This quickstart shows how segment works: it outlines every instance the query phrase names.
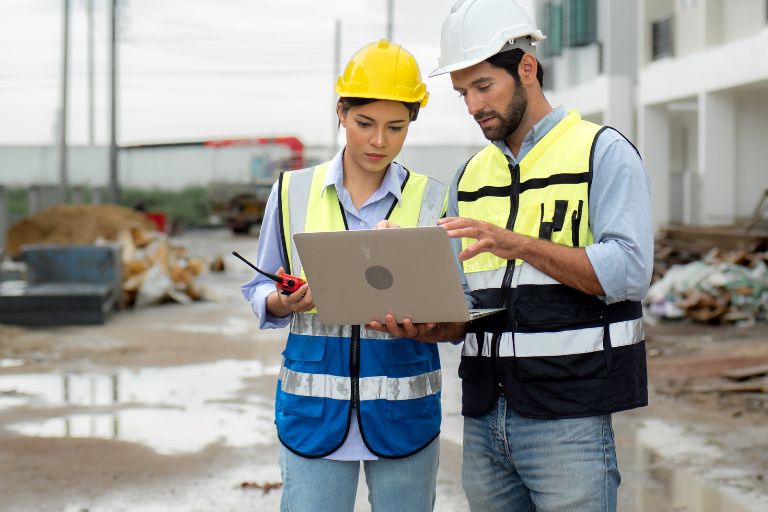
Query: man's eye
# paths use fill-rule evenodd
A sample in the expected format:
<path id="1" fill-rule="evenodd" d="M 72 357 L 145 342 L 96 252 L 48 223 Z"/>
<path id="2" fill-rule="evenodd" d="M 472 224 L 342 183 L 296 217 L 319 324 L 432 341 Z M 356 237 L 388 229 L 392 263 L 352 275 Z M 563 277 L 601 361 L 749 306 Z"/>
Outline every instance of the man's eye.
<path id="1" fill-rule="evenodd" d="M 484 85 L 482 86 L 478 86 L 478 90 L 481 92 L 486 92 L 490 87 L 490 85 Z"/>
<path id="2" fill-rule="evenodd" d="M 462 98 L 466 96 L 466 91 L 458 91 L 458 94 L 460 98 Z"/>

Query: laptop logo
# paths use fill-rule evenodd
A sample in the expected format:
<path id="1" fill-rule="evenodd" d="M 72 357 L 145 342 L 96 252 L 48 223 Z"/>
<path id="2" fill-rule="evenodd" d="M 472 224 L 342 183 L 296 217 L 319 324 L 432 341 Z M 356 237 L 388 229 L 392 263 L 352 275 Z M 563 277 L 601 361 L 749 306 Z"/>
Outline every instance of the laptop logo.
<path id="1" fill-rule="evenodd" d="M 385 290 L 392 287 L 394 280 L 392 273 L 383 266 L 375 265 L 369 267 L 365 272 L 366 281 L 367 281 L 369 285 L 378 290 Z"/>

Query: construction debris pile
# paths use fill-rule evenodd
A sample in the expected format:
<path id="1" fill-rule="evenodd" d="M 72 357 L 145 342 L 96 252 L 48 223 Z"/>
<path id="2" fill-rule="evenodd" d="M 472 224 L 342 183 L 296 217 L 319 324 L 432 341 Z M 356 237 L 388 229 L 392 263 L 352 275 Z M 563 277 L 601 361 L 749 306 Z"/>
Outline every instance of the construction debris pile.
<path id="1" fill-rule="evenodd" d="M 203 298 L 203 290 L 194 280 L 206 268 L 202 260 L 189 257 L 185 248 L 170 244 L 165 234 L 155 230 L 154 224 L 141 212 L 115 205 L 57 205 L 31 217 L 25 218 L 10 228 L 7 234 L 7 252 L 11 257 L 18 258 L 24 244 L 60 244 L 64 245 L 117 243 L 121 246 L 123 273 L 121 307 L 143 306 L 171 300 L 181 303 L 186 303 Z"/>
<path id="2" fill-rule="evenodd" d="M 681 319 L 687 318 L 706 323 L 734 323 L 745 326 L 760 322 L 768 322 L 768 233 L 761 231 L 747 231 L 737 228 L 711 228 L 687 226 L 669 226 L 662 231 L 656 242 L 654 269 L 654 281 L 644 302 L 651 318 Z"/>

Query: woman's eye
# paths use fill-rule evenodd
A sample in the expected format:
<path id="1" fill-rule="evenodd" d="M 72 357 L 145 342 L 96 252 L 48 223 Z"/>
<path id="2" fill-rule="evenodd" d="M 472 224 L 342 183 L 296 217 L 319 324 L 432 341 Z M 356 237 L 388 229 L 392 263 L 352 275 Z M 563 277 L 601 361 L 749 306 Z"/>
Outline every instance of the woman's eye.
<path id="1" fill-rule="evenodd" d="M 391 131 L 395 132 L 399 132 L 402 131 L 403 127 L 401 126 L 393 126 L 389 127 Z"/>
<path id="2" fill-rule="evenodd" d="M 359 121 L 357 121 L 358 126 L 362 128 L 366 128 L 370 126 L 371 126 L 371 124 L 367 122 Z"/>

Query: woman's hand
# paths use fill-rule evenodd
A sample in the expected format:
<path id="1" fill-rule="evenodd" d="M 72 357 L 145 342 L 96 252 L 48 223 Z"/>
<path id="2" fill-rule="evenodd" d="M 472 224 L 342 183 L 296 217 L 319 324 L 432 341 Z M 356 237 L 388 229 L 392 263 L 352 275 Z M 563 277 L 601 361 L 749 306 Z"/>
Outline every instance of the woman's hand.
<path id="1" fill-rule="evenodd" d="M 401 226 L 396 223 L 393 222 L 385 219 L 380 221 L 375 225 L 374 229 L 381 229 L 400 228 Z"/>
<path id="2" fill-rule="evenodd" d="M 446 341 L 454 341 L 463 339 L 466 329 L 466 323 L 415 323 L 409 318 L 404 318 L 401 323 L 391 314 L 386 314 L 384 322 L 371 321 L 365 325 L 366 329 L 386 333 L 395 338 L 409 338 L 426 343 L 434 343 Z"/>
<path id="3" fill-rule="evenodd" d="M 284 295 L 276 282 L 276 292 L 269 295 L 267 299 L 267 310 L 274 316 L 283 317 L 293 312 L 297 313 L 309 311 L 315 307 L 309 287 L 306 283 L 289 295 Z M 280 267 L 277 272 L 277 276 L 285 273 L 284 268 Z"/>

